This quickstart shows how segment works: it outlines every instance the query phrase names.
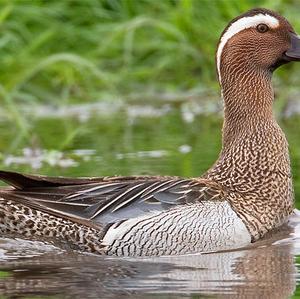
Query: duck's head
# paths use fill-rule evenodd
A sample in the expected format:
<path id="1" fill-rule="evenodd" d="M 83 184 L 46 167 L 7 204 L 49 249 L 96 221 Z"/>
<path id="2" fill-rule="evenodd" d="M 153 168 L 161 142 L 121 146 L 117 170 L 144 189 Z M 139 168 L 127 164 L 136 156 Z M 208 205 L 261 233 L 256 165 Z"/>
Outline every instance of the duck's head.
<path id="1" fill-rule="evenodd" d="M 285 18 L 274 12 L 266 9 L 253 9 L 232 20 L 225 29 L 222 34 L 218 46 L 216 56 L 217 68 L 220 84 L 222 81 L 222 75 L 231 71 L 245 75 L 247 70 L 249 72 L 270 73 L 279 66 L 290 61 L 300 61 L 300 37 L 295 32 L 293 28 Z"/>

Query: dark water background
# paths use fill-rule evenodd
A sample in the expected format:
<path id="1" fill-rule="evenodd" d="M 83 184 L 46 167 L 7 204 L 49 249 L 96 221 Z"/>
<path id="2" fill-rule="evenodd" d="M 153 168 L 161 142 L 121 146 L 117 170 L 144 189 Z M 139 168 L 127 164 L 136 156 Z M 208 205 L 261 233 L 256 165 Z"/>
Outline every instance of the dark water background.
<path id="1" fill-rule="evenodd" d="M 287 298 L 291 296 L 298 297 L 299 268 L 300 240 L 299 216 L 295 216 L 291 222 L 290 227 L 285 227 L 268 238 L 248 248 L 229 252 L 173 257 L 145 258 L 110 258 L 65 251 L 47 244 L 16 239 L 0 238 L 0 298 L 121 298 L 181 298 L 185 297 L 192 298 Z M 175 175 L 191 177 L 201 175 L 215 160 L 221 145 L 221 133 L 222 117 L 219 106 L 214 102 L 200 103 L 188 101 L 184 103 L 175 102 L 152 105 L 138 103 L 130 105 L 105 103 L 54 108 L 56 107 L 40 106 L 24 111 L 24 115 L 32 115 L 30 134 L 30 138 L 23 138 L 24 134 L 15 127 L 9 126 L 4 117 L 0 123 L 1 147 L 1 168 L 49 175 L 80 176 L 128 175 L 147 174 Z M 299 133 L 300 117 L 297 113 L 297 109 L 287 107 L 278 116 L 281 125 L 289 139 L 296 194 L 296 205 L 300 206 L 300 144 Z"/>

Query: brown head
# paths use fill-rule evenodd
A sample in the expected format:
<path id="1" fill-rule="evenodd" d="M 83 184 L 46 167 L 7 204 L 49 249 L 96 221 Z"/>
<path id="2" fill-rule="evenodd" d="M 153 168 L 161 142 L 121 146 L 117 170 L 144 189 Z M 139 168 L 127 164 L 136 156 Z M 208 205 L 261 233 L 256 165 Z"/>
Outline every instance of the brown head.
<path id="1" fill-rule="evenodd" d="M 266 9 L 253 9 L 232 20 L 225 29 L 222 34 L 218 46 L 216 58 L 218 74 L 220 83 L 222 83 L 223 76 L 231 70 L 239 73 L 241 68 L 252 73 L 270 73 L 279 66 L 290 61 L 300 60 L 300 37 L 296 35 L 294 29 L 285 18 L 274 12 Z"/>
<path id="2" fill-rule="evenodd" d="M 232 20 L 225 29 L 222 34 L 218 46 L 216 56 L 216 61 L 219 80 L 222 90 L 224 102 L 225 121 L 224 124 L 224 136 L 227 140 L 233 138 L 235 133 L 245 128 L 245 122 L 257 126 L 263 118 L 264 120 L 273 118 L 272 105 L 274 99 L 274 95 L 271 83 L 272 72 L 281 65 L 293 61 L 300 61 L 300 37 L 297 36 L 293 28 L 285 18 L 274 12 L 266 9 L 253 9 Z"/>

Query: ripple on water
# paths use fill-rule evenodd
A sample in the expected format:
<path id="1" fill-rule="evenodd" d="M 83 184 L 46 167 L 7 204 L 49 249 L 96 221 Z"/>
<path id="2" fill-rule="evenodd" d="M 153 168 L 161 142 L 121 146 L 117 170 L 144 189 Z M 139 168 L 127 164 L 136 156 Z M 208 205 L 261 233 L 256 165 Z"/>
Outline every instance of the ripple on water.
<path id="1" fill-rule="evenodd" d="M 0 295 L 41 295 L 46 296 L 59 295 L 66 298 L 100 298 L 111 298 L 128 297 L 152 296 L 156 293 L 156 298 L 177 298 L 188 297 L 196 294 L 200 295 L 227 298 L 287 298 L 294 293 L 299 278 L 297 256 L 300 252 L 300 215 L 295 215 L 289 220 L 289 225 L 268 236 L 265 240 L 260 241 L 245 249 L 224 252 L 170 257 L 140 258 L 114 258 L 69 252 L 41 242 L 26 241 L 19 239 L 0 239 Z"/>

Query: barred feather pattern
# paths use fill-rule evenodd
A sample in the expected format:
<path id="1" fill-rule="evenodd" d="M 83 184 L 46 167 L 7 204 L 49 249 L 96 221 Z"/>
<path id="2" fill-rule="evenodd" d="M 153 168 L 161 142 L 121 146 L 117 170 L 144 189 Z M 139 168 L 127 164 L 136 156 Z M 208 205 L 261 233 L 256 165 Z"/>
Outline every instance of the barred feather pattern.
<path id="1" fill-rule="evenodd" d="M 18 235 L 28 238 L 49 241 L 66 245 L 72 248 L 93 253 L 126 256 L 179 254 L 227 249 L 248 244 L 250 240 L 250 235 L 246 227 L 225 199 L 226 191 L 217 184 L 211 181 L 203 179 L 189 179 L 167 178 L 160 180 L 156 178 L 141 178 L 137 181 L 124 178 L 111 178 L 104 182 L 62 186 L 36 187 L 26 188 L 19 186 L 17 190 L 1 190 L 0 219 L 0 232 L 5 235 Z M 127 206 L 130 212 L 130 218 L 126 210 Z M 136 217 L 134 213 L 135 207 L 137 211 Z M 35 185 L 33 179 L 30 184 Z"/>
<path id="2" fill-rule="evenodd" d="M 250 235 L 245 225 L 232 209 L 228 202 L 224 201 L 208 201 L 210 202 L 191 204 L 177 207 L 165 212 L 158 212 L 125 221 L 120 224 L 116 224 L 109 228 L 103 240 L 103 245 L 106 246 L 107 255 L 128 256 L 167 255 L 175 255 L 200 252 L 208 252 L 218 250 L 224 250 L 244 246 L 250 243 L 251 239 Z"/>

